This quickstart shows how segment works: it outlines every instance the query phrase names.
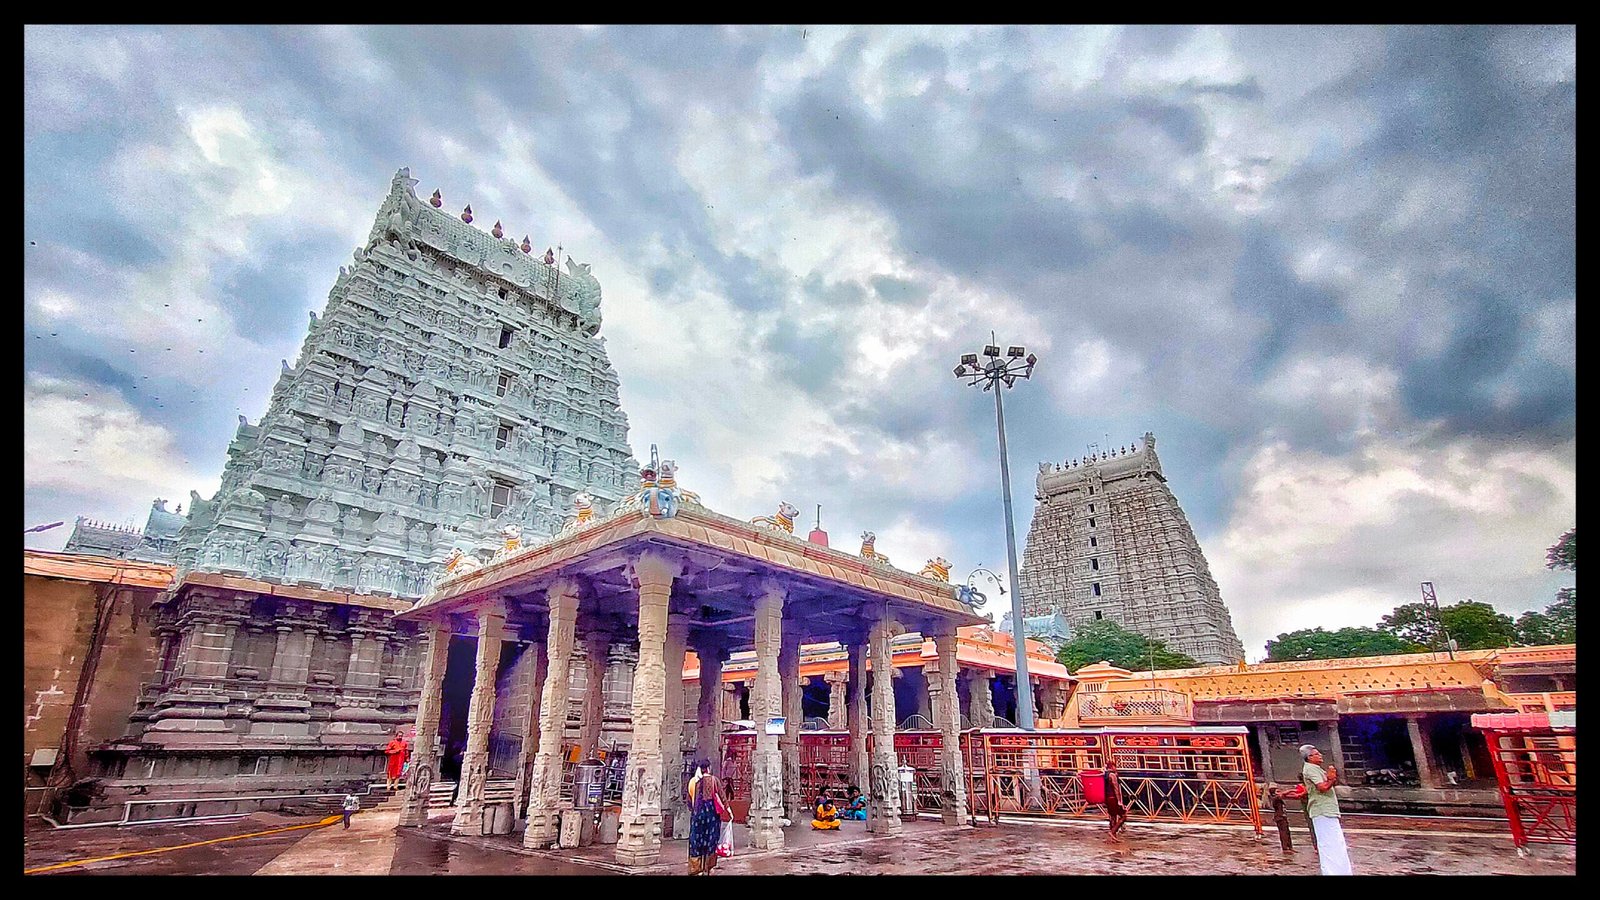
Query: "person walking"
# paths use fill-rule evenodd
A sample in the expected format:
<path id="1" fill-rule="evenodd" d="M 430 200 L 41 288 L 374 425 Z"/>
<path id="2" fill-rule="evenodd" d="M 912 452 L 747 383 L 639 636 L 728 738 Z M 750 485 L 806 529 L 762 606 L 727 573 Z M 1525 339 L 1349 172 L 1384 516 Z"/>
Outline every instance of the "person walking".
<path id="1" fill-rule="evenodd" d="M 732 820 L 721 781 L 712 773 L 710 761 L 703 757 L 696 761 L 695 773 L 689 784 L 690 827 L 689 842 L 689 874 L 711 874 L 718 861 L 717 848 L 721 840 L 723 823 Z"/>
<path id="2" fill-rule="evenodd" d="M 1323 767 L 1323 756 L 1315 745 L 1305 744 L 1299 748 L 1305 762 L 1302 771 L 1301 780 L 1306 792 L 1307 813 L 1312 825 L 1322 875 L 1353 875 L 1353 870 L 1348 855 L 1335 788 L 1338 782 L 1338 772 L 1333 766 Z"/>
<path id="3" fill-rule="evenodd" d="M 1121 834 L 1128 816 L 1122 804 L 1120 793 L 1120 782 L 1116 774 L 1113 762 L 1108 757 L 1103 775 L 1104 783 L 1104 805 L 1108 814 L 1109 828 L 1109 837 L 1112 842 L 1118 843 L 1122 841 Z"/>
<path id="4" fill-rule="evenodd" d="M 360 799 L 353 791 L 346 794 L 343 800 L 341 812 L 342 816 L 343 829 L 348 830 L 350 826 L 350 822 L 352 815 L 360 809 Z"/>

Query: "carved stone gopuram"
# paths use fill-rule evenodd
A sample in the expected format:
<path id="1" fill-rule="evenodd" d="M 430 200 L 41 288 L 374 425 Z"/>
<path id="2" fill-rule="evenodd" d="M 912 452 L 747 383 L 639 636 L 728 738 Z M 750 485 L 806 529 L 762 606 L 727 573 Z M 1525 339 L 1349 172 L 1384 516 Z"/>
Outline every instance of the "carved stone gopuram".
<path id="1" fill-rule="evenodd" d="M 1020 574 L 1025 617 L 1062 612 L 1073 627 L 1102 618 L 1158 640 L 1204 664 L 1226 664 L 1243 660 L 1243 649 L 1194 533 L 1163 475 L 1153 434 L 1146 433 L 1140 445 L 1062 464 L 1042 463 L 1037 480 L 1037 503 Z"/>

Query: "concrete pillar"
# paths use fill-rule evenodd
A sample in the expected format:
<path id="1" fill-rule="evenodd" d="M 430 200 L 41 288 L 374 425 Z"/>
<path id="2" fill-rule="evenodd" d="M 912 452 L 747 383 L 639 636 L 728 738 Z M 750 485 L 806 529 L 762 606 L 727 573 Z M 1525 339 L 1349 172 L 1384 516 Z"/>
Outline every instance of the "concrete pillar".
<path id="1" fill-rule="evenodd" d="M 850 768 L 853 783 L 863 791 L 870 790 L 870 762 L 867 750 L 867 736 L 869 729 L 867 721 L 865 647 L 864 642 L 857 640 L 848 646 L 848 692 L 846 708 L 846 726 L 850 735 Z"/>
<path id="2" fill-rule="evenodd" d="M 579 591 L 578 582 L 564 578 L 548 588 L 549 622 L 546 642 L 547 668 L 540 705 L 539 742 L 533 766 L 529 802 L 528 824 L 525 832 L 524 846 L 535 849 L 546 849 L 556 844 L 559 834 L 560 787 L 562 771 L 561 744 L 568 711 L 568 674 L 572 656 Z"/>
<path id="3" fill-rule="evenodd" d="M 662 732 L 662 758 L 663 834 L 677 840 L 688 839 L 689 815 L 683 780 L 684 758 L 682 745 L 685 715 L 685 690 L 683 675 L 689 627 L 688 615 L 669 614 L 666 630 L 664 666 L 665 674 L 665 708 Z"/>
<path id="4" fill-rule="evenodd" d="M 496 672 L 500 657 L 505 618 L 504 601 L 496 599 L 484 603 L 478 610 L 477 648 L 474 683 L 468 710 L 466 747 L 464 751 L 456 812 L 451 829 L 452 834 L 476 836 L 483 834 L 484 795 L 487 777 L 490 733 L 492 728 L 496 688 Z"/>
<path id="5" fill-rule="evenodd" d="M 597 758 L 604 721 L 604 682 L 606 671 L 610 664 L 611 632 L 594 628 L 586 634 L 584 642 L 586 655 L 586 677 L 579 735 L 580 759 Z"/>
<path id="6" fill-rule="evenodd" d="M 778 670 L 781 681 L 781 713 L 786 719 L 785 733 L 778 739 L 782 759 L 786 817 L 793 821 L 800 821 L 808 806 L 802 794 L 800 774 L 800 732 L 802 723 L 801 686 L 799 671 L 800 643 L 795 621 L 786 617 L 784 621 L 778 661 Z M 762 726 L 758 718 L 757 727 Z"/>
<path id="7" fill-rule="evenodd" d="M 894 749 L 895 711 L 892 674 L 893 670 L 890 639 L 899 631 L 898 624 L 889 618 L 886 610 L 880 610 L 872 621 L 869 639 L 873 673 L 871 774 L 868 810 L 867 831 L 882 835 L 897 835 L 901 830 L 897 757 Z"/>
<path id="8" fill-rule="evenodd" d="M 548 661 L 546 644 L 541 640 L 531 644 L 524 652 L 533 655 L 530 689 L 526 698 L 528 709 L 524 719 L 521 737 L 521 747 L 517 764 L 513 814 L 515 818 L 522 818 L 526 815 L 529 790 L 532 783 L 534 763 L 540 741 L 544 685 L 548 672 Z"/>
<path id="9" fill-rule="evenodd" d="M 749 817 L 752 847 L 760 850 L 781 849 L 784 845 L 784 836 L 780 822 L 784 812 L 784 765 L 778 736 L 766 733 L 765 726 L 768 720 L 781 714 L 782 683 L 778 658 L 782 641 L 784 590 L 776 581 L 766 580 L 758 585 L 755 599 L 754 647 L 757 658 L 757 669 L 751 701 L 751 714 L 756 730 L 755 745 L 752 756 L 752 802 Z"/>
<path id="10" fill-rule="evenodd" d="M 702 757 L 712 763 L 719 777 L 725 776 L 721 765 L 721 738 L 725 698 L 731 691 L 732 685 L 724 685 L 721 680 L 722 666 L 728 655 L 728 650 L 708 640 L 704 640 L 694 648 L 700 663 L 699 700 L 697 707 L 696 758 Z"/>
<path id="11" fill-rule="evenodd" d="M 1256 739 L 1262 760 L 1260 776 L 1264 783 L 1271 784 L 1275 782 L 1272 758 L 1272 747 L 1267 735 L 1268 724 L 1258 722 L 1255 726 Z"/>
<path id="12" fill-rule="evenodd" d="M 824 674 L 824 681 L 829 689 L 829 704 L 827 718 L 829 730 L 835 731 L 844 730 L 847 726 L 846 704 L 849 676 L 848 671 L 832 671 Z"/>
<path id="13" fill-rule="evenodd" d="M 450 629 L 447 620 L 432 621 L 427 627 L 427 648 L 419 680 L 419 699 L 410 774 L 400 820 L 402 826 L 417 827 L 427 823 L 426 807 L 432 782 L 437 776 L 439 732 L 442 703 L 442 695 L 450 638 Z"/>
<path id="14" fill-rule="evenodd" d="M 967 782 L 960 745 L 959 700 L 956 685 L 957 668 L 957 635 L 953 626 L 947 630 L 933 635 L 938 656 L 936 672 L 929 682 L 931 688 L 938 687 L 934 692 L 934 722 L 941 736 L 940 756 L 942 789 L 944 793 L 943 820 L 948 825 L 959 825 L 968 821 Z"/>
<path id="15" fill-rule="evenodd" d="M 969 677 L 969 721 L 972 728 L 993 728 L 995 724 L 995 713 L 991 683 L 994 673 L 987 669 L 971 669 Z"/>
<path id="16" fill-rule="evenodd" d="M 632 742 L 628 755 L 616 862 L 631 866 L 650 866 L 659 859 L 662 836 L 663 792 L 662 782 L 664 721 L 668 707 L 667 658 L 670 596 L 674 579 L 681 573 L 681 562 L 653 553 L 645 553 L 633 564 L 632 573 L 639 599 L 638 620 L 639 658 L 635 671 L 632 710 Z M 673 685 L 677 694 L 682 694 L 682 645 L 681 641 Z"/>
<path id="17" fill-rule="evenodd" d="M 1420 715 L 1407 715 L 1406 720 L 1418 773 L 1420 786 L 1426 788 L 1439 788 L 1444 786 L 1441 782 L 1432 753 L 1431 742 L 1427 730 L 1423 726 Z"/>

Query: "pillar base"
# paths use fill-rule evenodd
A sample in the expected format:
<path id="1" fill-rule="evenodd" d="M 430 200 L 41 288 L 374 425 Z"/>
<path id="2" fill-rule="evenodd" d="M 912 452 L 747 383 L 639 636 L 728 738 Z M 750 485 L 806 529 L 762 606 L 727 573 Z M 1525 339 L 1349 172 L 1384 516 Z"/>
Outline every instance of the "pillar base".
<path id="1" fill-rule="evenodd" d="M 646 867 L 654 865 L 660 860 L 660 853 L 659 848 L 652 848 L 626 849 L 619 845 L 615 855 L 616 864 L 632 867 Z"/>
<path id="2" fill-rule="evenodd" d="M 559 810 L 546 810 L 532 813 L 524 837 L 524 846 L 529 849 L 552 849 L 559 840 Z"/>

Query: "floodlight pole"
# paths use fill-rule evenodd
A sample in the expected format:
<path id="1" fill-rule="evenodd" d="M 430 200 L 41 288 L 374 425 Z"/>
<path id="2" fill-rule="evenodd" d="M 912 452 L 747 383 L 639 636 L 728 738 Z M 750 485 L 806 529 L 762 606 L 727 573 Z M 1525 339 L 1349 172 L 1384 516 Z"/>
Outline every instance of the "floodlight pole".
<path id="1" fill-rule="evenodd" d="M 1002 388 L 1013 386 L 1017 378 L 1028 379 L 1037 359 L 1030 353 L 1023 360 L 1024 348 L 1010 347 L 1005 359 L 1001 358 L 997 343 L 992 343 L 984 349 L 989 362 L 981 366 L 977 363 L 975 353 L 966 355 L 956 370 L 957 377 L 968 379 L 969 386 L 981 385 L 995 393 L 998 443 L 1002 481 L 1002 491 L 1012 604 L 1013 636 L 1015 659 L 1017 722 L 1018 728 L 1031 731 L 1035 726 L 1032 692 L 1026 653 L 1026 640 L 1019 578 L 1003 409 Z"/>
<path id="2" fill-rule="evenodd" d="M 1014 521 L 1003 410 L 1002 390 L 997 382 L 994 386 L 1003 499 L 1010 582 L 1012 593 L 1013 636 L 1016 662 L 1016 694 L 1018 725 L 1023 730 L 1035 730 L 1032 692 L 1026 657 L 1026 639 L 1018 574 L 1018 564 L 1015 544 Z"/>

